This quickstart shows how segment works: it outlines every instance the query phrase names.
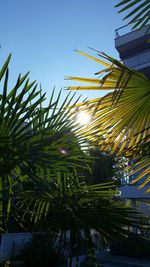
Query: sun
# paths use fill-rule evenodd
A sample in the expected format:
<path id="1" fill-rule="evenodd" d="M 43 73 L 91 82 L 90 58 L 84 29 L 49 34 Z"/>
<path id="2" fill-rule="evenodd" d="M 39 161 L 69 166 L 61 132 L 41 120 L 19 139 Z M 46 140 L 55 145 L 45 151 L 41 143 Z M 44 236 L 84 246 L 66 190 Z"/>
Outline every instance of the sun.
<path id="1" fill-rule="evenodd" d="M 77 117 L 76 122 L 82 125 L 86 125 L 90 122 L 91 118 L 91 117 L 87 112 L 83 111 L 82 111 L 78 113 Z"/>

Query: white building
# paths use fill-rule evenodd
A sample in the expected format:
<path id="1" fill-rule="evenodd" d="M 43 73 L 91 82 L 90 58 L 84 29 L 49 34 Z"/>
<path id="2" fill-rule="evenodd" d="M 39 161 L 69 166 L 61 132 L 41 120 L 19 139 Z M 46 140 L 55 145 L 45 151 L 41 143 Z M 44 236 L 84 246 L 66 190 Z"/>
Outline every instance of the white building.
<path id="1" fill-rule="evenodd" d="M 129 67 L 142 72 L 149 78 L 150 78 L 150 31 L 147 31 L 148 27 L 149 26 L 145 26 L 142 30 L 136 30 L 128 32 L 128 26 L 124 26 L 116 30 L 115 46 L 117 50 L 119 53 L 120 58 L 124 63 L 126 65 Z M 135 208 L 139 208 L 144 214 L 150 217 L 150 193 L 145 193 L 146 190 L 150 185 L 148 185 L 143 188 L 139 190 L 136 190 L 140 183 L 134 185 L 130 185 L 128 180 L 127 183 L 121 186 L 121 198 L 125 199 L 126 200 L 130 200 L 133 207 Z M 134 176 L 130 178 L 134 179 L 136 177 Z"/>

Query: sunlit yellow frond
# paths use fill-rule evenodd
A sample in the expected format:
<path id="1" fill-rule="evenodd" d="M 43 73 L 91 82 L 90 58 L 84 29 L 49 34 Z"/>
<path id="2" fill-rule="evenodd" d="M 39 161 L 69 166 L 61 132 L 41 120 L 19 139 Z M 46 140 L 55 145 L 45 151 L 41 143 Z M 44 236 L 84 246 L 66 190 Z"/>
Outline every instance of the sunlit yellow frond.
<path id="1" fill-rule="evenodd" d="M 150 173 L 150 167 L 147 168 L 143 170 L 145 171 L 143 171 L 138 175 L 137 176 L 134 180 L 132 180 L 131 184 L 133 184 L 140 180 L 142 178 L 146 175 Z"/>
<path id="2" fill-rule="evenodd" d="M 150 182 L 150 174 L 139 187 L 138 185 L 138 190 L 142 189 L 142 188 Z M 150 173 L 150 170 L 149 171 Z"/>
<path id="3" fill-rule="evenodd" d="M 93 60 L 99 63 L 100 64 L 105 65 L 103 66 L 109 67 L 112 65 L 107 63 L 106 62 L 92 56 L 79 50 L 75 50 L 76 52 L 89 58 L 92 60 Z"/>
<path id="4" fill-rule="evenodd" d="M 110 87 L 107 87 L 103 86 L 105 87 L 97 86 L 71 86 L 66 88 L 68 89 L 66 90 L 110 90 Z"/>
<path id="5" fill-rule="evenodd" d="M 103 74 L 103 78 L 97 77 L 97 79 L 80 78 L 70 77 L 71 80 L 94 83 L 100 86 L 72 86 L 68 89 L 74 90 L 78 89 L 89 90 L 95 88 L 99 90 L 111 90 L 112 92 L 101 98 L 94 99 L 77 104 L 78 112 L 84 108 L 92 118 L 91 123 L 86 127 L 87 137 L 90 141 L 96 142 L 104 151 L 117 154 L 120 157 L 124 157 L 129 158 L 129 160 L 140 157 L 140 159 L 148 155 L 148 151 L 150 140 L 150 80 L 141 73 L 133 70 L 131 70 L 122 63 L 103 53 L 99 53 L 100 57 L 107 61 L 105 65 L 107 67 L 96 74 Z M 80 51 L 77 51 L 81 54 L 85 55 L 99 63 L 104 65 L 103 61 L 94 58 Z M 135 182 L 145 177 L 145 170 L 141 168 L 141 173 L 134 182 Z"/>

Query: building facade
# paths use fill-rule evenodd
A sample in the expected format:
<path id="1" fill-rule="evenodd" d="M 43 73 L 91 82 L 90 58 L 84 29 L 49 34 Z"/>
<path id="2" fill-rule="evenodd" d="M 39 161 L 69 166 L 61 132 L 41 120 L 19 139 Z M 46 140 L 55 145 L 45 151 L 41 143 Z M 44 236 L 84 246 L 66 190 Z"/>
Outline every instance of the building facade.
<path id="1" fill-rule="evenodd" d="M 127 67 L 137 70 L 145 74 L 146 78 L 150 79 L 150 30 L 149 32 L 147 24 L 142 30 L 135 30 L 129 32 L 128 26 L 124 26 L 116 30 L 115 46 L 119 54 L 120 58 Z M 137 190 L 140 182 L 134 185 L 130 185 L 130 180 L 134 179 L 135 175 L 131 176 L 133 177 L 128 177 L 124 183 L 121 187 L 121 198 L 131 202 L 133 208 L 138 208 L 145 215 L 150 217 L 150 193 L 145 193 L 146 190 L 150 185 L 148 185 L 141 189 Z"/>

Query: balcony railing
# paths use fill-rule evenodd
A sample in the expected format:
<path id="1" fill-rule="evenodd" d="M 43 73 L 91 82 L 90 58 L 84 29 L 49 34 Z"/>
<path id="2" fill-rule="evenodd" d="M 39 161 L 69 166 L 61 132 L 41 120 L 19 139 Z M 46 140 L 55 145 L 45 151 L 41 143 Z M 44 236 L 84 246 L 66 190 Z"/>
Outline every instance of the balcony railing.
<path id="1" fill-rule="evenodd" d="M 140 31 L 136 29 L 137 30 L 134 30 L 132 29 L 133 25 L 127 24 L 125 25 L 124 25 L 120 27 L 115 30 L 115 38 L 118 38 L 124 35 L 129 34 L 132 32 L 141 32 L 141 29 Z M 145 33 L 146 33 L 147 29 L 149 26 L 149 24 L 145 26 L 142 31 Z M 136 22 L 139 20 L 134 21 Z"/>

